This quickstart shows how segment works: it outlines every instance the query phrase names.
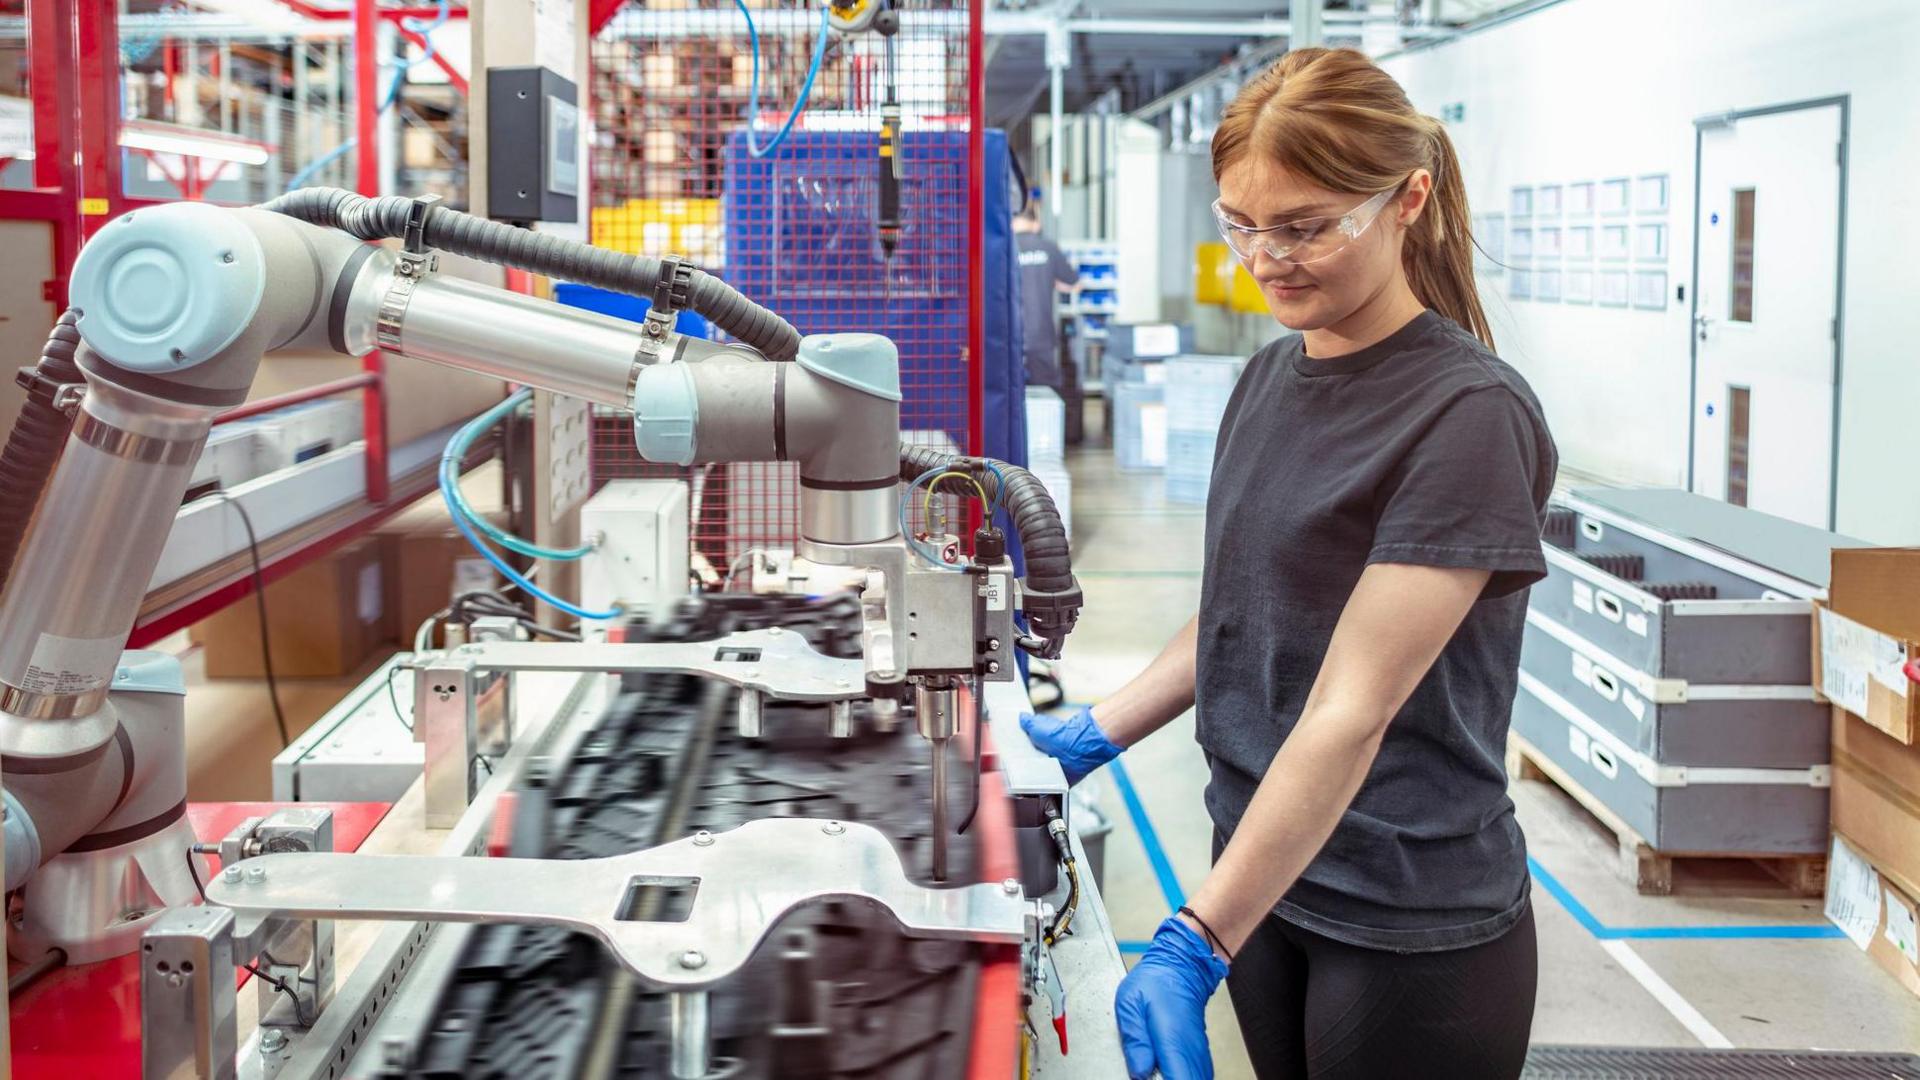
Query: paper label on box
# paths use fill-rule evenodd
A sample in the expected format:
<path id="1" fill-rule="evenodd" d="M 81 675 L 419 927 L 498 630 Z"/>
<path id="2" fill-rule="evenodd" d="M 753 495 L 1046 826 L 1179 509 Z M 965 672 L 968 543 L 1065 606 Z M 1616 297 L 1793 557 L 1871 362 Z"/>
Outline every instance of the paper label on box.
<path id="1" fill-rule="evenodd" d="M 1179 351 L 1179 330 L 1176 324 L 1153 324 L 1149 325 L 1138 325 L 1133 328 L 1133 348 L 1135 357 L 1170 357 Z"/>
<path id="2" fill-rule="evenodd" d="M 1886 924 L 1884 934 L 1887 939 L 1906 959 L 1910 964 L 1920 965 L 1920 927 L 1917 923 L 1915 910 L 1894 895 L 1887 895 L 1885 901 Z"/>
<path id="3" fill-rule="evenodd" d="M 1575 679 L 1584 685 L 1591 685 L 1594 668 L 1592 661 L 1583 655 L 1576 653 L 1572 655 L 1572 671 Z"/>
<path id="4" fill-rule="evenodd" d="M 992 574 L 987 577 L 985 605 L 987 611 L 1004 611 L 1008 605 L 1008 579 L 1006 575 Z"/>
<path id="5" fill-rule="evenodd" d="M 1825 911 L 1826 917 L 1842 929 L 1859 949 L 1866 950 L 1880 921 L 1882 901 L 1878 874 L 1873 867 L 1836 835 L 1831 845 Z"/>
<path id="6" fill-rule="evenodd" d="M 359 620 L 362 624 L 378 622 L 382 614 L 384 605 L 384 595 L 380 563 L 373 562 L 360 569 L 357 582 L 357 601 L 356 608 Z"/>
<path id="7" fill-rule="evenodd" d="M 84 693 L 106 687 L 112 679 L 125 642 L 123 636 L 92 639 L 81 639 L 43 633 L 38 636 L 18 689 L 39 694 L 66 695 Z"/>
<path id="8" fill-rule="evenodd" d="M 1905 697 L 1907 681 L 1903 669 L 1907 653 L 1901 642 L 1823 608 L 1819 612 L 1821 647 L 1822 691 L 1826 697 L 1846 710 L 1863 717 L 1870 714 L 1871 683 L 1877 683 L 1900 697 Z"/>
<path id="9" fill-rule="evenodd" d="M 1576 608 L 1591 615 L 1594 610 L 1593 587 L 1583 582 L 1575 581 L 1572 585 L 1572 602 Z"/>
<path id="10" fill-rule="evenodd" d="M 495 574 L 490 564 L 483 559 L 457 559 L 452 566 L 450 600 L 464 593 L 492 589 L 495 584 Z"/>
<path id="11" fill-rule="evenodd" d="M 1576 726 L 1570 726 L 1568 730 L 1569 747 L 1574 757 L 1581 760 L 1589 758 L 1591 741 L 1585 732 Z"/>
<path id="12" fill-rule="evenodd" d="M 1147 385 L 1164 385 L 1166 381 L 1166 368 L 1164 364 L 1149 364 L 1142 368 L 1143 382 Z"/>
<path id="13" fill-rule="evenodd" d="M 1630 612 L 1625 614 L 1625 623 L 1628 629 L 1635 634 L 1642 637 L 1648 636 L 1649 622 L 1646 614 L 1639 612 Z"/>
<path id="14" fill-rule="evenodd" d="M 1639 697 L 1630 691 L 1623 690 L 1621 694 L 1621 700 L 1629 712 L 1633 715 L 1637 722 L 1644 722 L 1646 709 L 1645 704 Z"/>

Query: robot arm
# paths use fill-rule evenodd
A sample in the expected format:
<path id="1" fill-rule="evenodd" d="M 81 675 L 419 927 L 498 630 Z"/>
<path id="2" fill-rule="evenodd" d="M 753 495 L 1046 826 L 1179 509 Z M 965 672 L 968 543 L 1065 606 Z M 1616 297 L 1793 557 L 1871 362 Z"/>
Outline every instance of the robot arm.
<path id="1" fill-rule="evenodd" d="M 9 817 L 9 833 L 29 829 L 44 860 L 95 834 L 122 804 L 135 767 L 120 715 L 109 698 L 132 626 L 214 417 L 244 400 L 264 353 L 286 348 L 330 349 L 354 356 L 376 348 L 633 410 L 641 455 L 664 464 L 790 460 L 799 464 L 801 552 L 820 563 L 867 569 L 865 685 L 850 692 L 892 698 L 910 677 L 924 696 L 922 726 L 938 746 L 950 735 L 955 677 L 1012 678 L 1011 569 L 933 567 L 912 553 L 898 533 L 900 392 L 897 353 L 886 338 L 860 334 L 807 337 L 713 278 L 670 260 L 641 260 L 517 230 L 419 202 L 308 190 L 260 210 L 183 203 L 138 210 L 111 223 L 80 253 L 71 281 L 88 392 L 0 604 L 0 750 L 10 770 L 41 778 L 12 792 L 24 805 Z M 691 304 L 754 350 L 682 338 L 662 318 L 640 325 L 437 274 L 430 247 L 624 289 L 655 285 L 656 311 Z M 184 761 L 140 766 L 184 801 Z M 401 252 L 362 242 L 379 236 L 405 239 Z"/>

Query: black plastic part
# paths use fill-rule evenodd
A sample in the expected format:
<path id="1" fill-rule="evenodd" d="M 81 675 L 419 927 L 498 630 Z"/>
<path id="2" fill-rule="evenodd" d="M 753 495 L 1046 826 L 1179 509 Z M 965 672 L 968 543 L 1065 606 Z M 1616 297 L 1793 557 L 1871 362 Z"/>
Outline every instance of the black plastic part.
<path id="1" fill-rule="evenodd" d="M 1006 546 L 1004 534 L 998 529 L 989 524 L 975 531 L 974 536 L 974 561 L 983 566 L 994 566 L 1006 561 Z"/>

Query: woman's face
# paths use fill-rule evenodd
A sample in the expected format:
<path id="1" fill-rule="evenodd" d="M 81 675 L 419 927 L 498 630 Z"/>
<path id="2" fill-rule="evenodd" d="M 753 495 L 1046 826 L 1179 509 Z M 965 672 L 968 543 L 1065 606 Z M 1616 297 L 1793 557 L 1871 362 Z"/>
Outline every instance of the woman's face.
<path id="1" fill-rule="evenodd" d="M 1253 154 L 1227 168 L 1219 179 L 1221 211 L 1233 223 L 1258 228 L 1326 217 L 1321 245 L 1345 244 L 1333 254 L 1301 263 L 1274 257 L 1261 246 L 1254 247 L 1254 258 L 1241 260 L 1259 284 L 1273 317 L 1287 327 L 1303 332 L 1337 326 L 1387 289 L 1401 272 L 1401 255 L 1405 231 L 1422 209 L 1431 183 L 1425 171 L 1415 173 L 1403 191 L 1386 202 L 1375 219 L 1355 238 L 1346 238 L 1334 227 L 1340 217 L 1361 208 L 1356 224 L 1366 225 L 1364 205 L 1373 193 L 1358 194 L 1329 191 Z M 1305 260 L 1315 254 L 1310 243 L 1293 254 Z"/>

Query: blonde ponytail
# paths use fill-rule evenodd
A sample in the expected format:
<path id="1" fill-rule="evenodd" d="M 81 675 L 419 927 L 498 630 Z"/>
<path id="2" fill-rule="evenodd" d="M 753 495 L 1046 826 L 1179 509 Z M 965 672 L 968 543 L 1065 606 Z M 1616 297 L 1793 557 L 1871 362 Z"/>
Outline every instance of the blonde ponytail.
<path id="1" fill-rule="evenodd" d="M 1249 153 L 1257 153 L 1326 189 L 1366 196 L 1395 187 L 1421 168 L 1434 178 L 1426 208 L 1407 235 L 1403 259 L 1410 286 L 1420 302 L 1468 330 L 1491 349 L 1494 343 L 1473 275 L 1471 221 L 1464 182 L 1452 142 L 1440 122 L 1415 110 L 1397 82 L 1357 50 L 1312 48 L 1292 51 L 1249 82 L 1223 113 L 1212 144 L 1214 179 Z"/>
<path id="2" fill-rule="evenodd" d="M 1490 327 L 1478 295 L 1472 257 L 1473 245 L 1471 220 L 1464 182 L 1452 143 L 1442 123 L 1425 117 L 1430 125 L 1430 137 L 1433 148 L 1432 185 L 1425 210 L 1408 235 L 1403 258 L 1410 287 L 1421 302 L 1474 334 L 1491 350 L 1494 346 Z"/>

